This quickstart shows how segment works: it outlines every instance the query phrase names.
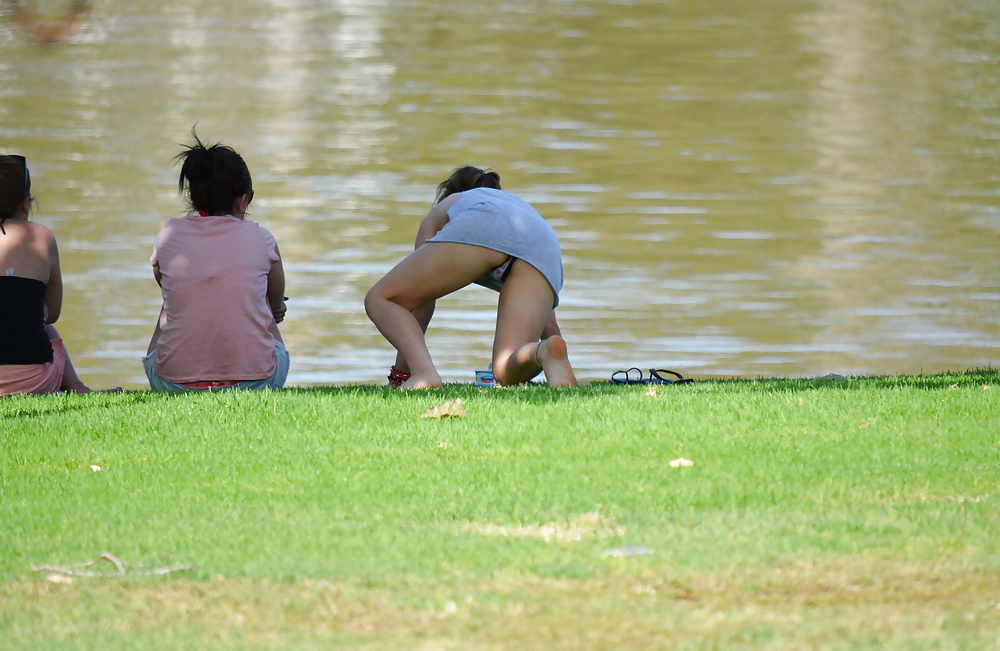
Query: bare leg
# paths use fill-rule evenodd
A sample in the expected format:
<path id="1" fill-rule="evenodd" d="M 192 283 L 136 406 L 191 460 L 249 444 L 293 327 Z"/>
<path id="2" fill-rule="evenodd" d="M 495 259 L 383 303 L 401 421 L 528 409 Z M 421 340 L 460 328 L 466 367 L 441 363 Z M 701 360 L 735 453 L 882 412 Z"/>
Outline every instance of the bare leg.
<path id="1" fill-rule="evenodd" d="M 65 352 L 65 366 L 62 384 L 60 388 L 66 392 L 71 392 L 79 394 L 89 394 L 91 391 L 80 379 L 73 366 L 68 353 L 65 349 L 64 345 L 61 341 L 61 337 L 55 327 L 51 324 L 44 327 L 51 340 L 59 340 L 59 344 L 52 345 L 62 345 Z"/>
<path id="2" fill-rule="evenodd" d="M 412 313 L 421 327 L 422 332 L 426 334 L 427 329 L 435 311 L 435 302 L 432 301 L 423 305 L 412 311 Z M 409 374 L 410 370 L 408 365 L 402 353 L 397 352 L 395 368 L 402 373 Z"/>
<path id="3" fill-rule="evenodd" d="M 59 333 L 53 325 L 50 324 L 45 326 L 46 333 L 49 335 L 50 340 L 59 340 L 59 343 L 53 345 L 62 345 L 65 355 L 65 365 L 62 384 L 60 388 L 64 391 L 83 395 L 91 393 L 93 391 L 83 383 L 72 364 L 71 360 Z M 98 393 L 115 393 L 123 391 L 121 387 L 117 387 L 113 389 L 98 391 Z"/>
<path id="4" fill-rule="evenodd" d="M 493 374 L 499 384 L 509 386 L 526 382 L 544 370 L 550 386 L 576 386 L 577 382 L 569 361 L 565 342 L 560 335 L 554 335 L 543 341 L 539 340 L 551 320 L 555 295 L 550 285 L 539 271 L 523 260 L 517 260 L 501 291 L 493 353 Z"/>
<path id="5" fill-rule="evenodd" d="M 427 348 L 421 324 L 413 313 L 417 308 L 468 285 L 506 260 L 506 255 L 493 250 L 472 245 L 443 242 L 430 242 L 420 247 L 397 265 L 368 292 L 365 301 L 366 311 L 370 319 L 407 362 L 412 376 L 402 388 L 428 388 L 441 386 L 441 380 Z"/>

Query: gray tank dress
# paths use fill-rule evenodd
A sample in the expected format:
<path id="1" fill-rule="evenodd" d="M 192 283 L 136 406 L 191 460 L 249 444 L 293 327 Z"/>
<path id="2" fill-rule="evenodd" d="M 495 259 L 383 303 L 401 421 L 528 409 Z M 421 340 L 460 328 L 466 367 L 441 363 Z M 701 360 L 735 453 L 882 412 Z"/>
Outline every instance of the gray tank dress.
<path id="1" fill-rule="evenodd" d="M 508 192 L 487 188 L 477 188 L 461 193 L 447 210 L 449 221 L 438 234 L 426 241 L 431 242 L 448 242 L 477 245 L 507 254 L 510 258 L 502 265 L 475 282 L 480 285 L 499 292 L 515 259 L 522 259 L 543 274 L 555 293 L 555 307 L 559 302 L 559 293 L 563 284 L 563 272 L 560 246 L 555 232 L 531 205 Z"/>

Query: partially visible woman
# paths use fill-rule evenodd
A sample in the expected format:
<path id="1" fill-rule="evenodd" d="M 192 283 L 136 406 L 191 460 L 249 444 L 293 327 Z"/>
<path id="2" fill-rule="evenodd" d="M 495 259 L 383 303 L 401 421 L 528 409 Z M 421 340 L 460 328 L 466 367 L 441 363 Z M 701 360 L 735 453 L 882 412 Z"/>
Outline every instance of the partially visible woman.
<path id="1" fill-rule="evenodd" d="M 32 203 L 30 174 L 24 157 L 13 155 L 0 156 L 0 396 L 15 394 L 46 394 L 61 391 L 85 394 L 91 391 L 80 379 L 72 364 L 59 334 L 52 324 L 58 320 L 61 311 L 63 290 L 56 240 L 52 232 L 45 226 L 28 221 Z"/>

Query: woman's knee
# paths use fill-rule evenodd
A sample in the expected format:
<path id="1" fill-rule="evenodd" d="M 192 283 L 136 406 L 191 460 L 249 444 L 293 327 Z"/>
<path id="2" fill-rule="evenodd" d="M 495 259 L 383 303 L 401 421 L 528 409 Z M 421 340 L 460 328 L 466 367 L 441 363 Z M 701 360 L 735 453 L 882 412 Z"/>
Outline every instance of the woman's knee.
<path id="1" fill-rule="evenodd" d="M 387 282 L 383 279 L 376 283 L 367 293 L 364 301 L 366 313 L 372 318 L 374 312 L 378 311 L 388 304 L 400 305 L 409 311 L 416 308 L 410 304 L 415 302 L 410 295 L 405 292 L 406 288 L 402 288 Z"/>
<path id="2" fill-rule="evenodd" d="M 521 383 L 525 381 L 523 378 L 524 370 L 520 369 L 518 373 L 512 373 L 511 366 L 518 366 L 520 362 L 530 363 L 534 359 L 525 354 L 524 359 L 519 359 L 520 347 L 512 349 L 506 349 L 495 352 L 492 359 L 492 375 L 499 386 L 509 386 Z M 540 365 L 535 375 L 542 371 Z"/>
<path id="3" fill-rule="evenodd" d="M 380 291 L 378 284 L 375 284 L 367 293 L 364 300 L 364 304 L 367 315 L 371 318 L 373 317 L 373 312 L 377 311 L 378 306 L 382 303 L 387 300 Z"/>

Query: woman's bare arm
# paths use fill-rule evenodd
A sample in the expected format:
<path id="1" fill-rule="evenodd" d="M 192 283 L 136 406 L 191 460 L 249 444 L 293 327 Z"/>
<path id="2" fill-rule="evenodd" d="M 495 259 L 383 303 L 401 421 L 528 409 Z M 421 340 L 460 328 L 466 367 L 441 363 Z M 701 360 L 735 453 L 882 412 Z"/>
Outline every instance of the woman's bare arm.
<path id="1" fill-rule="evenodd" d="M 44 302 L 46 312 L 45 325 L 53 324 L 60 318 L 63 295 L 63 287 L 58 250 L 55 238 L 50 231 L 49 258 L 51 266 Z"/>
<path id="2" fill-rule="evenodd" d="M 286 308 L 284 301 L 285 279 L 280 253 L 276 243 L 275 251 L 279 259 L 272 265 L 267 278 L 267 289 L 266 293 L 268 302 L 271 310 L 275 317 L 275 322 L 280 323 L 285 316 Z"/>
<path id="3" fill-rule="evenodd" d="M 423 245 L 427 239 L 434 237 L 449 221 L 447 213 L 448 207 L 457 199 L 458 195 L 456 194 L 446 198 L 432 208 L 423 219 L 418 229 L 414 248 L 416 249 Z"/>

